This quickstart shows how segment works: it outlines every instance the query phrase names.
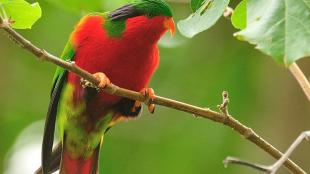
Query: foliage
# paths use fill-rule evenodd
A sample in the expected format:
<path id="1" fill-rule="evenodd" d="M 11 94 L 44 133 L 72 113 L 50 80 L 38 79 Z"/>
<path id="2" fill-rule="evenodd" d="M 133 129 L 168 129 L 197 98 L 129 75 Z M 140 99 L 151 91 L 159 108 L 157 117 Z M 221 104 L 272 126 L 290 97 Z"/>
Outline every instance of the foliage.
<path id="1" fill-rule="evenodd" d="M 206 0 L 202 2 L 201 0 L 193 0 L 192 3 L 192 8 L 195 12 L 192 14 L 187 18 L 178 22 L 178 27 L 181 33 L 185 36 L 190 38 L 203 31 L 206 30 L 215 24 L 217 21 L 222 15 L 226 7 L 228 6 L 229 0 Z M 198 9 L 197 7 L 200 3 L 200 7 Z"/>
<path id="2" fill-rule="evenodd" d="M 234 11 L 231 18 L 232 23 L 234 27 L 238 29 L 242 29 L 246 28 L 247 12 L 246 10 L 247 6 L 247 0 L 242 0 L 237 6 Z"/>
<path id="3" fill-rule="evenodd" d="M 192 0 L 191 3 L 191 7 L 193 12 L 196 12 L 203 4 L 205 0 Z"/>
<path id="4" fill-rule="evenodd" d="M 247 27 L 241 31 L 235 34 L 239 39 L 244 40 L 256 45 L 256 48 L 269 55 L 278 62 L 287 65 L 289 65 L 299 59 L 310 55 L 310 47 L 307 45 L 310 41 L 310 0 L 278 0 L 266 1 L 248 0 L 247 4 L 247 8 L 243 8 L 235 12 L 239 15 L 242 15 L 247 10 Z"/>
<path id="5" fill-rule="evenodd" d="M 38 3 L 29 4 L 29 3 L 23 0 L 0 0 L 0 13 L 3 18 L 6 18 L 12 21 L 12 27 L 18 29 L 30 29 L 33 24 L 41 17 L 41 9 Z"/>

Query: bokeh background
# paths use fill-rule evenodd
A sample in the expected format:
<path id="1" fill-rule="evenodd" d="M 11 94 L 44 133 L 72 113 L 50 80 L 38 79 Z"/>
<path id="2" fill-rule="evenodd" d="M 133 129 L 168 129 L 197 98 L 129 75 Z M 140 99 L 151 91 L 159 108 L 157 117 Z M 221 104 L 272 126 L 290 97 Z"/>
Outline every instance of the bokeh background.
<path id="1" fill-rule="evenodd" d="M 284 151 L 302 131 L 310 129 L 310 107 L 302 91 L 289 71 L 255 49 L 247 43 L 236 40 L 233 36 L 235 31 L 229 20 L 222 18 L 215 26 L 192 39 L 187 39 L 178 34 L 173 39 L 165 38 L 161 43 L 161 60 L 160 67 L 149 85 L 155 89 L 157 94 L 163 96 L 216 110 L 216 106 L 221 103 L 221 94 L 223 90 L 229 91 L 231 102 L 229 106 L 230 113 L 239 120 L 249 126 L 280 150 Z M 227 156 L 235 156 L 266 164 L 270 164 L 274 161 L 270 156 L 229 128 L 202 118 L 196 118 L 189 114 L 158 106 L 154 115 L 144 112 L 141 117 L 136 120 L 117 125 L 106 136 L 100 163 L 102 173 L 117 174 L 172 174 L 201 174 L 212 173 L 216 174 L 259 173 L 252 170 L 237 166 L 224 167 L 222 161 Z M 0 173 L 13 174 L 30 173 L 40 162 L 40 145 L 42 138 L 44 120 L 49 100 L 49 95 L 55 66 L 47 63 L 37 61 L 32 55 L 11 42 L 4 34 L 0 34 L 0 166 Z M 60 55 L 70 33 L 81 15 L 73 9 L 67 9 L 50 1 L 39 1 L 43 12 L 42 17 L 31 30 L 19 31 L 26 37 L 34 43 L 56 55 Z M 310 143 L 303 143 L 291 157 L 306 170 L 310 172 Z M 178 3 L 170 3 L 173 8 L 176 21 L 189 15 L 191 11 L 188 4 Z M 106 10 L 114 8 L 122 4 L 121 0 L 103 0 L 97 8 Z M 310 75 L 310 59 L 303 59 L 297 62 L 309 78 Z M 279 173 L 288 173 L 284 168 Z M 236 2 L 230 5 L 235 6 Z"/>

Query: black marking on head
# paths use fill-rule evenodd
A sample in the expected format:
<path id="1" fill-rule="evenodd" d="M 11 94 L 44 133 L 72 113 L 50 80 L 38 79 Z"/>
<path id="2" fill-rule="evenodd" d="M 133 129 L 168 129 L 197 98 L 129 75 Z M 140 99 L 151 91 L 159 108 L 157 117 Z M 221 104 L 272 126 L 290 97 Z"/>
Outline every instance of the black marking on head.
<path id="1" fill-rule="evenodd" d="M 126 5 L 125 5 L 113 11 L 109 14 L 110 19 L 113 21 L 122 20 L 126 20 L 126 19 L 142 15 L 144 15 L 136 9 L 133 5 L 129 4 L 128 4 Z"/>

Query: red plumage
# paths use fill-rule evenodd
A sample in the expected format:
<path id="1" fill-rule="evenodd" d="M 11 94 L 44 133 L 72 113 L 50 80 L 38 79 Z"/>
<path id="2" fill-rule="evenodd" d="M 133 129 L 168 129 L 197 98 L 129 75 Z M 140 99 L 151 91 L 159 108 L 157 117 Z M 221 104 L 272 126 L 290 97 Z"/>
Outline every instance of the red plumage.
<path id="1" fill-rule="evenodd" d="M 126 28 L 121 37 L 110 37 L 103 27 L 105 22 L 103 16 L 86 16 L 77 27 L 72 36 L 72 41 L 75 48 L 76 48 L 74 60 L 78 66 L 90 72 L 90 73 L 101 72 L 105 73 L 112 83 L 127 89 L 138 91 L 146 87 L 150 79 L 158 65 L 159 61 L 159 54 L 157 46 L 157 42 L 163 33 L 167 30 L 163 24 L 165 17 L 159 17 L 149 18 L 142 16 L 128 19 L 126 23 Z M 104 93 L 100 93 L 89 104 L 90 110 L 100 110 L 98 114 L 102 115 L 102 111 L 106 108 L 111 106 L 118 102 L 121 98 Z M 75 84 L 76 90 L 74 94 L 78 101 L 83 96 L 79 77 L 69 72 L 69 82 Z"/>
<path id="2" fill-rule="evenodd" d="M 73 59 L 78 66 L 91 73 L 102 72 L 116 85 L 130 90 L 139 91 L 146 88 L 151 78 L 159 63 L 159 53 L 157 43 L 161 36 L 168 30 L 164 24 L 168 17 L 158 16 L 150 18 L 143 16 L 129 18 L 126 22 L 126 27 L 121 36 L 117 37 L 109 36 L 107 31 L 104 27 L 105 19 L 102 15 L 91 15 L 83 18 L 74 31 L 71 36 L 71 43 L 75 51 L 75 54 Z M 86 102 L 86 109 L 85 111 L 87 118 L 80 118 L 81 120 L 86 119 L 87 121 L 82 123 L 85 131 L 90 133 L 94 132 L 98 121 L 103 117 L 114 107 L 119 104 L 122 98 L 104 93 L 96 93 L 90 100 Z M 64 142 L 64 148 L 61 172 L 67 174 L 86 174 L 91 173 L 92 168 L 97 160 L 94 156 L 100 152 L 94 151 L 91 156 L 86 158 L 77 156 L 72 157 L 71 152 L 66 150 L 67 146 L 70 142 Z M 73 85 L 73 103 L 78 104 L 85 102 L 85 94 L 87 91 L 80 85 L 80 78 L 73 73 L 68 73 L 67 78 L 67 82 Z M 115 116 L 113 117 L 118 117 L 122 113 L 114 108 Z"/>
<path id="3" fill-rule="evenodd" d="M 65 174 L 89 174 L 93 172 L 93 166 L 97 163 L 96 159 L 92 158 L 94 157 L 92 156 L 86 159 L 82 158 L 75 159 L 70 156 L 68 152 L 64 151 L 63 153 L 62 160 L 64 165 L 60 166 L 62 167 L 61 171 L 65 172 Z"/>
<path id="4" fill-rule="evenodd" d="M 65 60 L 75 61 L 78 66 L 94 75 L 100 82 L 99 86 L 102 88 L 110 81 L 118 86 L 131 90 L 139 91 L 150 100 L 154 97 L 154 91 L 146 88 L 159 63 L 159 52 L 157 43 L 161 36 L 169 29 L 174 33 L 175 27 L 172 17 L 171 9 L 168 4 L 161 0 L 145 0 L 141 1 L 134 1 L 119 8 L 113 11 L 105 13 L 95 13 L 85 16 L 74 29 L 61 57 Z M 60 163 L 60 174 L 97 174 L 100 148 L 103 142 L 104 134 L 115 124 L 123 120 L 138 116 L 141 111 L 141 103 L 137 101 L 111 95 L 98 91 L 91 86 L 84 84 L 82 87 L 80 77 L 61 68 L 57 68 L 54 78 L 54 84 L 51 93 L 51 98 L 47 114 L 42 145 L 42 173 L 47 174 L 58 169 Z M 53 143 L 56 119 L 57 118 L 60 132 L 62 140 L 57 147 L 53 150 Z M 149 103 L 148 108 L 149 112 L 154 113 L 154 105 Z"/>

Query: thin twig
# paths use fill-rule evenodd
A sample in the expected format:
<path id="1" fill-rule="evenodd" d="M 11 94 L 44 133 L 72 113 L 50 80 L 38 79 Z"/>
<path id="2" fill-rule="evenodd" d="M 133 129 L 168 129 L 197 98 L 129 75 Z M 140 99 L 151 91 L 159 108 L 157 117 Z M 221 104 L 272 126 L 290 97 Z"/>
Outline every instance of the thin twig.
<path id="1" fill-rule="evenodd" d="M 223 161 L 226 168 L 228 164 L 233 164 L 242 165 L 248 167 L 270 174 L 275 174 L 278 170 L 283 164 L 283 163 L 289 159 L 289 157 L 296 148 L 300 145 L 303 140 L 309 140 L 310 138 L 310 131 L 306 131 L 302 133 L 298 136 L 298 137 L 293 143 L 279 160 L 272 165 L 268 166 L 254 163 L 238 159 L 239 158 L 232 157 L 228 157 Z"/>
<path id="2" fill-rule="evenodd" d="M 229 99 L 229 95 L 227 91 L 225 91 L 222 93 L 223 101 L 221 105 L 218 105 L 219 110 L 224 114 L 227 115 L 229 115 L 228 109 Z"/>
<path id="3" fill-rule="evenodd" d="M 288 67 L 290 71 L 298 82 L 306 96 L 309 101 L 310 101 L 310 84 L 306 77 L 299 67 L 296 63 L 294 63 Z"/>
<path id="4" fill-rule="evenodd" d="M 277 162 L 272 165 L 268 167 L 270 174 L 275 174 L 275 173 L 289 157 L 292 153 L 300 144 L 303 140 L 309 140 L 310 136 L 310 131 L 306 131 L 306 132 L 301 133 L 298 137 L 288 149 L 284 154 Z"/>
<path id="5" fill-rule="evenodd" d="M 223 162 L 226 168 L 229 164 L 233 164 L 240 165 L 252 168 L 256 170 L 258 170 L 264 172 L 268 172 L 267 166 L 262 165 L 253 163 L 248 161 L 242 160 L 238 158 L 232 157 L 227 157 Z"/>
<path id="6" fill-rule="evenodd" d="M 262 138 L 250 128 L 244 125 L 234 118 L 218 112 L 185 103 L 170 99 L 158 96 L 156 96 L 153 101 L 153 104 L 161 105 L 185 112 L 190 113 L 196 116 L 206 118 L 225 125 L 230 127 L 241 135 L 245 138 L 252 142 L 272 156 L 278 160 L 283 154 Z M 29 51 L 41 60 L 50 62 L 63 68 L 74 73 L 84 79 L 87 80 L 97 86 L 98 86 L 99 82 L 93 75 L 86 71 L 80 68 L 75 64 L 71 62 L 66 62 L 42 49 L 39 48 L 26 39 L 10 27 L 11 26 L 3 24 L 5 25 L 0 24 L 1 28 L 22 45 L 22 47 Z M 101 90 L 109 94 L 140 101 L 145 103 L 146 99 L 141 93 L 125 89 L 112 84 L 105 86 L 105 88 Z M 284 164 L 292 173 L 299 174 L 305 174 L 306 172 L 292 161 L 288 159 Z"/>

